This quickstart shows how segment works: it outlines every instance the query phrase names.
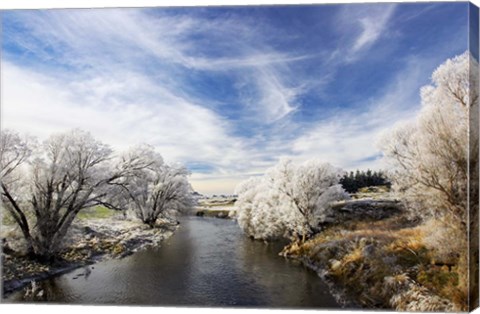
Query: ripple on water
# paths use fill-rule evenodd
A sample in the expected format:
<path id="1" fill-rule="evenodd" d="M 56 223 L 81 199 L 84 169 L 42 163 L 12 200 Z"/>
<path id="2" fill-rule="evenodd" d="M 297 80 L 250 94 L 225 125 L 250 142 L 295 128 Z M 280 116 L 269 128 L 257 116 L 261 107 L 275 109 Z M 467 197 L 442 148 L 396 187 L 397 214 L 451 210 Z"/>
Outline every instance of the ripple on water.
<path id="1" fill-rule="evenodd" d="M 89 275 L 73 279 L 78 270 L 42 283 L 47 301 L 58 303 L 93 304 L 124 304 L 214 306 L 239 306 L 305 308 L 330 308 L 339 307 L 325 284 L 314 272 L 290 262 L 278 256 L 281 244 L 265 244 L 245 237 L 234 221 L 214 218 L 186 217 L 182 219 L 182 225 L 173 236 L 161 244 L 160 248 L 151 248 L 120 260 L 114 260 L 98 263 Z M 21 301 L 21 293 L 11 294 L 7 301 Z"/>

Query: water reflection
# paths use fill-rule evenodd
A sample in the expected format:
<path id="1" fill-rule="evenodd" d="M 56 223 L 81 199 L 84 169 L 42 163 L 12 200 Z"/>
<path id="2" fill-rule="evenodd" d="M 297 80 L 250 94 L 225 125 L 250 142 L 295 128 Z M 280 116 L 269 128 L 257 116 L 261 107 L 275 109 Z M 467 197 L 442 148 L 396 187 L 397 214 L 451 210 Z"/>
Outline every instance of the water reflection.
<path id="1" fill-rule="evenodd" d="M 211 218 L 185 217 L 178 231 L 158 248 L 143 251 L 121 260 L 102 262 L 88 268 L 76 270 L 60 277 L 42 282 L 41 287 L 44 292 L 40 301 L 60 303 L 95 304 L 134 304 L 157 305 L 288 307 L 316 307 L 326 308 L 339 307 L 328 292 L 326 286 L 315 273 L 279 257 L 280 244 L 269 244 L 253 241 L 244 236 L 234 221 Z M 19 292 L 9 296 L 8 301 L 16 302 L 29 301 L 24 298 L 24 294 Z"/>

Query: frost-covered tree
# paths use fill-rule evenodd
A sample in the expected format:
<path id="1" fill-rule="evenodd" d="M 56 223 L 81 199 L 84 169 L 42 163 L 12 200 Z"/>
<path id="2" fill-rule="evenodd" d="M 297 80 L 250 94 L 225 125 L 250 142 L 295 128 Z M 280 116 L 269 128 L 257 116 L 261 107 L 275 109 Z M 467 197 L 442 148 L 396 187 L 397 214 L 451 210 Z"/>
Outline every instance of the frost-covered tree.
<path id="1" fill-rule="evenodd" d="M 302 229 L 300 233 L 304 238 L 316 230 L 318 225 L 326 220 L 330 213 L 331 209 L 330 205 L 333 201 L 348 198 L 348 196 L 342 187 L 339 182 L 343 172 L 329 164 L 316 159 L 311 159 L 297 166 L 290 161 L 286 160 L 282 161 L 269 172 L 273 186 L 281 192 L 291 203 L 294 209 L 300 213 L 303 218 Z"/>
<path id="2" fill-rule="evenodd" d="M 18 206 L 25 202 L 26 198 L 21 196 L 26 193 L 24 176 L 22 173 L 22 168 L 31 156 L 33 148 L 37 143 L 31 138 L 22 138 L 16 131 L 5 129 L 0 134 L 0 165 L 1 193 L 2 209 L 6 209 L 19 227 L 27 243 L 29 253 L 33 253 L 33 240 L 31 234 L 30 226 L 27 219 L 26 213 Z"/>
<path id="3" fill-rule="evenodd" d="M 32 150 L 25 141 L 13 132 L 4 129 L 0 136 L 2 175 L 2 205 L 7 209 L 21 229 L 27 244 L 27 252 L 30 256 L 45 259 L 51 259 L 60 247 L 66 233 L 77 215 L 82 209 L 102 204 L 112 184 L 123 179 L 134 171 L 146 166 L 139 160 L 125 160 L 118 164 L 115 168 L 111 167 L 111 160 L 112 150 L 106 145 L 96 140 L 88 133 L 80 130 L 76 130 L 51 136 L 42 144 Z"/>
<path id="4" fill-rule="evenodd" d="M 191 208 L 195 201 L 193 195 L 193 190 L 188 181 L 189 171 L 182 166 L 178 165 L 171 166 L 164 163 L 162 156 L 151 147 L 146 145 L 142 145 L 133 148 L 122 157 L 122 160 L 141 160 L 141 164 L 146 166 L 134 170 L 130 175 L 125 177 L 120 181 L 115 183 L 109 199 L 105 204 L 108 207 L 119 209 L 129 209 L 144 223 L 153 228 L 159 216 L 168 210 L 181 211 L 185 211 Z"/>
<path id="5" fill-rule="evenodd" d="M 247 180 L 238 186 L 236 192 L 238 199 L 235 205 L 237 210 L 237 219 L 239 224 L 244 231 L 255 238 L 264 239 L 277 238 L 283 236 L 300 235 L 304 238 L 316 230 L 319 224 L 325 221 L 331 210 L 330 205 L 333 201 L 349 197 L 338 183 L 341 175 L 340 171 L 328 164 L 315 160 L 310 160 L 298 166 L 287 160 L 282 160 L 275 166 L 267 171 L 264 176 Z"/>
<path id="6" fill-rule="evenodd" d="M 396 189 L 401 192 L 408 203 L 409 208 L 421 217 L 430 217 L 445 218 L 464 230 L 467 219 L 467 197 L 469 166 L 473 168 L 478 167 L 478 132 L 469 128 L 469 116 L 473 106 L 478 106 L 478 89 L 470 89 L 470 84 L 478 85 L 478 80 L 470 75 L 470 65 L 477 63 L 468 52 L 447 61 L 436 69 L 432 76 L 432 84 L 421 88 L 422 109 L 415 119 L 397 127 L 390 133 L 385 136 L 381 144 L 384 154 L 392 163 L 395 169 L 394 178 Z"/>
<path id="7" fill-rule="evenodd" d="M 239 184 L 234 193 L 239 196 L 235 204 L 237 215 L 237 221 L 239 225 L 245 233 L 256 239 L 272 240 L 284 237 L 288 237 L 298 223 L 294 223 L 300 219 L 299 214 L 293 211 L 288 200 L 277 190 L 272 188 L 271 183 L 267 177 L 253 177 Z"/>
<path id="8" fill-rule="evenodd" d="M 478 217 L 478 62 L 467 52 L 459 56 L 449 59 L 434 71 L 431 84 L 421 89 L 422 109 L 414 120 L 397 127 L 383 139 L 382 146 L 385 155 L 392 163 L 394 167 L 393 177 L 394 187 L 400 194 L 413 214 L 424 219 L 433 218 L 442 226 L 440 230 L 435 230 L 437 237 L 427 237 L 428 244 L 440 255 L 455 258 L 460 254 L 458 271 L 460 276 L 459 286 L 467 292 L 468 262 L 468 229 L 472 230 L 472 252 L 478 252 Z M 474 261 L 469 271 L 474 272 L 478 267 L 476 254 L 472 253 Z M 470 213 L 470 227 L 468 217 Z"/>
<path id="9" fill-rule="evenodd" d="M 0 177 L 6 178 L 19 167 L 28 160 L 32 153 L 32 149 L 37 144 L 33 138 L 23 137 L 23 138 L 16 132 L 12 130 L 7 129 L 2 131 L 0 138 Z"/>

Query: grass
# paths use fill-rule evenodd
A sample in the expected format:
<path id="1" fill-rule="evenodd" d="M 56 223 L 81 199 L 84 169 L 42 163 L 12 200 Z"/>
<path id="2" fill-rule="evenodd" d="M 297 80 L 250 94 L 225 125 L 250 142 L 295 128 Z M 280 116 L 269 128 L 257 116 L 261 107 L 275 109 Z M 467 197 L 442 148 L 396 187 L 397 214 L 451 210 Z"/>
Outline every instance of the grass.
<path id="1" fill-rule="evenodd" d="M 199 200 L 199 205 L 205 207 L 230 207 L 234 205 L 235 201 L 234 199 L 223 199 L 217 200 L 206 199 L 202 200 Z"/>
<path id="2" fill-rule="evenodd" d="M 6 226 L 10 226 L 15 224 L 15 221 L 11 215 L 7 210 L 2 207 L 2 214 L 1 212 L 2 220 L 2 225 Z"/>
<path id="3" fill-rule="evenodd" d="M 120 213 L 115 211 L 107 208 L 103 206 L 95 206 L 95 207 L 84 209 L 78 213 L 76 218 L 84 220 L 85 219 L 103 219 L 112 217 Z M 2 208 L 2 224 L 5 226 L 11 226 L 16 224 L 13 218 L 10 213 Z"/>
<path id="4" fill-rule="evenodd" d="M 352 194 L 352 198 L 355 199 L 369 198 L 374 199 L 384 199 L 386 195 L 390 192 L 390 188 L 386 186 L 376 186 L 372 187 L 364 187 L 359 189 L 356 193 Z"/>
<path id="5" fill-rule="evenodd" d="M 327 271 L 328 277 L 346 290 L 348 295 L 367 308 L 384 308 L 408 311 L 466 311 L 466 292 L 459 281 L 459 273 L 458 260 L 448 265 L 439 264 L 435 251 L 427 248 L 425 239 L 431 231 L 428 225 L 406 223 L 404 217 L 398 215 L 387 219 L 356 222 L 352 221 L 327 228 L 315 237 L 304 243 L 294 243 L 284 249 L 283 255 L 303 260 Z"/>
<path id="6" fill-rule="evenodd" d="M 86 219 L 104 219 L 112 217 L 119 214 L 119 213 L 113 210 L 107 208 L 103 206 L 94 206 L 96 207 L 88 208 L 83 210 L 78 213 L 76 218 L 79 219 L 85 220 Z"/>

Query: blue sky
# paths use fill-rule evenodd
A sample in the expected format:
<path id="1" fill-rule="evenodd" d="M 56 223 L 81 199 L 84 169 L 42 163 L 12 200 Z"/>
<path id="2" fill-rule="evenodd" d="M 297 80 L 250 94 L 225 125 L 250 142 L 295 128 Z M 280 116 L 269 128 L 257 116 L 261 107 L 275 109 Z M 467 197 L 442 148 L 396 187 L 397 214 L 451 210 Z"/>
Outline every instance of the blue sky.
<path id="1" fill-rule="evenodd" d="M 192 170 L 192 185 L 201 193 L 231 193 L 238 182 L 250 176 L 260 174 L 283 157 L 301 160 L 319 158 L 348 170 L 360 168 L 382 168 L 381 153 L 376 145 L 379 137 L 394 124 L 413 117 L 420 108 L 419 89 L 429 82 L 432 71 L 446 59 L 462 53 L 468 48 L 467 33 L 468 3 L 392 3 L 325 5 L 118 9 L 83 9 L 2 11 L 2 122 L 4 126 L 44 138 L 51 133 L 77 127 L 90 131 L 93 135 L 120 150 L 143 141 L 154 145 L 168 162 L 182 162 Z"/>

